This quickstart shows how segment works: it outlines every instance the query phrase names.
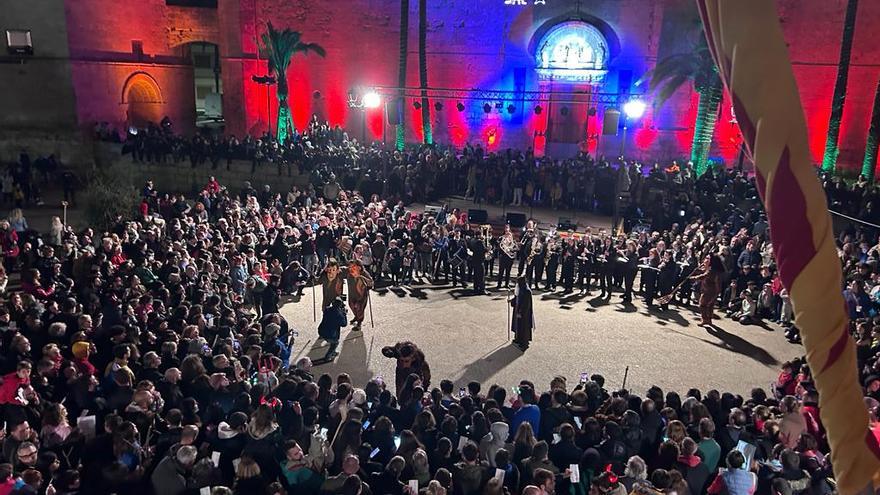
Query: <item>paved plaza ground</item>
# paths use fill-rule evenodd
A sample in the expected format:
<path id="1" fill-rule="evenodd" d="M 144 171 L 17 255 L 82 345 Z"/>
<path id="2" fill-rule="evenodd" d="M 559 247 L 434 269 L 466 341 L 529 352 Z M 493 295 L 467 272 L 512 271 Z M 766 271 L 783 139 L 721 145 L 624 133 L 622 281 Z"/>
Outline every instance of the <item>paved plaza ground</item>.
<path id="1" fill-rule="evenodd" d="M 588 295 L 535 292 L 536 332 L 531 347 L 524 353 L 510 343 L 506 328 L 507 312 L 506 291 L 494 291 L 490 296 L 471 296 L 464 290 L 446 285 L 419 285 L 411 287 L 382 288 L 373 293 L 372 306 L 375 328 L 369 325 L 369 313 L 361 333 L 344 328 L 339 357 L 332 363 L 318 366 L 318 373 L 349 373 L 358 385 L 379 374 L 393 381 L 394 361 L 381 356 L 381 348 L 401 340 L 411 340 L 425 351 L 436 386 L 443 377 L 453 379 L 459 387 L 472 380 L 511 387 L 525 377 L 545 387 L 556 374 L 577 382 L 582 371 L 605 375 L 608 389 L 621 387 L 628 366 L 627 388 L 641 394 L 653 384 L 683 393 L 691 387 L 747 394 L 753 386 L 766 387 L 777 376 L 780 363 L 803 353 L 801 346 L 787 343 L 779 327 L 744 326 L 727 319 L 718 321 L 717 327 L 710 330 L 698 326 L 698 316 L 693 310 L 671 307 L 669 312 L 648 312 L 640 300 L 634 305 L 621 305 L 618 292 L 608 301 L 597 298 L 598 290 Z M 317 340 L 317 323 L 313 323 L 312 292 L 308 288 L 301 300 L 286 303 L 281 312 L 299 332 L 293 353 L 296 358 L 307 355 L 314 359 L 324 356 L 327 343 Z M 320 322 L 320 299 L 317 304 Z"/>

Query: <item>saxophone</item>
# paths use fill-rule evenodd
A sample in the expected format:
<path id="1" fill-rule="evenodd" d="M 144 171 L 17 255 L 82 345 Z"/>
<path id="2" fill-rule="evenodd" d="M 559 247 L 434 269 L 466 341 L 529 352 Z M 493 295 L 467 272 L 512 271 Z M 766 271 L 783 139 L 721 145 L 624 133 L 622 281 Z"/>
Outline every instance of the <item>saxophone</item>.
<path id="1" fill-rule="evenodd" d="M 532 238 L 532 242 L 530 252 L 527 258 L 526 265 L 530 265 L 535 257 L 541 252 L 543 246 L 540 240 L 538 235 Z"/>

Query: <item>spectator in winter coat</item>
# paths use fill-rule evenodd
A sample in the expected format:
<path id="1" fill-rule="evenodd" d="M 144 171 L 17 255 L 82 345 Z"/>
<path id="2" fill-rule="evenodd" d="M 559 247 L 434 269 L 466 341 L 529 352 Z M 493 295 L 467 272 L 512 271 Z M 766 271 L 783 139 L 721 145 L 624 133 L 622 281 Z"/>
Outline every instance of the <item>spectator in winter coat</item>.
<path id="1" fill-rule="evenodd" d="M 425 355 L 413 342 L 399 342 L 393 346 L 387 346 L 382 349 L 382 353 L 385 357 L 397 359 L 395 371 L 395 383 L 398 394 L 403 390 L 404 383 L 410 374 L 415 374 L 419 376 L 421 381 L 421 385 L 424 390 L 429 390 L 431 377 L 430 368 L 426 360 Z"/>
<path id="2" fill-rule="evenodd" d="M 195 463 L 198 453 L 196 447 L 190 445 L 186 445 L 179 448 L 176 453 L 165 458 L 158 464 L 151 477 L 152 483 L 155 493 L 166 495 L 179 495 L 185 493 L 188 488 L 187 481 L 189 472 Z"/>
<path id="3" fill-rule="evenodd" d="M 786 448 L 795 448 L 800 438 L 801 433 L 805 431 L 807 427 L 804 416 L 801 412 L 801 405 L 795 396 L 785 396 L 780 403 L 780 409 L 783 414 L 780 424 L 780 441 L 784 444 Z"/>
<path id="4" fill-rule="evenodd" d="M 747 466 L 744 466 L 746 460 L 739 451 L 734 450 L 728 453 L 726 460 L 727 469 L 717 475 L 712 483 L 706 491 L 711 495 L 725 493 L 729 495 L 750 495 L 754 493 L 756 488 L 756 478 L 754 474 L 750 472 Z"/>
<path id="5" fill-rule="evenodd" d="M 683 440 L 681 446 L 681 454 L 675 467 L 683 476 L 690 490 L 690 494 L 702 494 L 710 476 L 710 471 L 696 454 L 697 450 L 697 444 L 689 437 Z"/>

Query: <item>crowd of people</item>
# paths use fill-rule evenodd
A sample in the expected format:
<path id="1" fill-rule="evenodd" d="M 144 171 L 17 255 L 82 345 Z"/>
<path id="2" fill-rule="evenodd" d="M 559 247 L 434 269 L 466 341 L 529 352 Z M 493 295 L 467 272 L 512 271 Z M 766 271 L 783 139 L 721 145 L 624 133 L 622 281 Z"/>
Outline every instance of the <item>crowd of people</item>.
<path id="1" fill-rule="evenodd" d="M 279 312 L 283 295 L 297 296 L 314 283 L 323 289 L 321 336 L 334 348 L 351 308 L 354 331 L 361 326 L 370 287 L 376 284 L 461 283 L 479 294 L 518 282 L 514 304 L 520 307 L 531 289 L 591 292 L 629 304 L 639 292 L 657 312 L 698 301 L 706 325 L 719 307 L 746 324 L 772 318 L 792 327 L 787 336 L 797 339 L 787 294 L 776 277 L 766 218 L 754 199 L 754 182 L 738 171 L 717 170 L 696 179 L 688 167 L 616 168 L 586 159 L 531 164 L 528 153 L 489 154 L 471 147 L 461 156 L 417 149 L 398 154 L 382 151 L 345 166 L 357 144 L 324 128 L 308 164 L 289 162 L 314 175 L 308 188 L 277 191 L 245 185 L 235 192 L 212 179 L 195 198 L 163 193 L 146 183 L 139 213 L 102 232 L 57 226 L 42 236 L 32 235 L 21 212 L 0 225 L 4 284 L 15 273 L 21 286 L 6 286 L 0 308 L 0 406 L 4 423 L 0 456 L 0 493 L 76 494 L 97 493 L 165 494 L 205 493 L 457 495 L 494 494 L 826 494 L 834 490 L 827 443 L 809 368 L 800 359 L 787 362 L 772 390 L 756 388 L 747 396 L 695 388 L 682 394 L 653 387 L 644 393 L 606 389 L 603 376 L 583 374 L 577 382 L 560 376 L 545 384 L 524 380 L 512 387 L 472 382 L 456 390 L 454 382 L 430 376 L 430 351 L 408 341 L 381 350 L 396 366 L 393 384 L 378 376 L 365 383 L 353 383 L 348 374 L 329 376 L 307 358 L 290 362 L 301 322 L 288 322 Z M 625 234 L 547 229 L 535 224 L 496 231 L 469 223 L 466 213 L 445 207 L 424 215 L 408 209 L 405 202 L 461 190 L 476 199 L 546 204 L 545 196 L 516 179 L 494 197 L 484 185 L 502 183 L 491 175 L 508 167 L 553 178 L 548 191 L 566 206 L 605 207 L 578 180 L 553 194 L 558 179 L 604 174 L 633 198 Z M 868 409 L 876 422 L 880 395 L 880 319 L 877 315 L 877 232 L 850 223 L 840 229 L 840 252 Z M 829 196 L 846 202 L 847 211 L 873 210 L 873 187 L 843 186 L 828 178 Z M 525 313 L 517 333 L 523 350 L 534 322 Z M 429 179 L 447 161 L 450 189 Z M 159 160 L 149 139 L 138 138 L 144 157 Z M 150 132 L 171 136 L 159 126 Z"/>
<path id="2" fill-rule="evenodd" d="M 463 196 L 476 202 L 517 207 L 548 207 L 612 213 L 617 181 L 628 181 L 620 175 L 611 160 L 582 153 L 570 159 L 554 160 L 548 157 L 536 157 L 532 149 L 521 151 L 509 149 L 489 153 L 481 144 L 468 144 L 461 150 L 434 148 L 408 148 L 402 152 L 387 149 L 377 143 L 368 144 L 349 137 L 343 129 L 318 120 L 315 115 L 303 133 L 294 133 L 283 145 L 270 135 L 237 137 L 233 135 L 202 134 L 186 137 L 175 133 L 169 119 L 143 129 L 129 129 L 124 140 L 106 124 L 95 127 L 96 139 L 123 142 L 123 153 L 130 153 L 135 161 L 175 164 L 188 163 L 193 167 L 231 167 L 234 160 L 250 161 L 252 171 L 265 167 L 276 167 L 279 175 L 297 173 L 308 174 L 313 187 L 320 191 L 330 182 L 345 190 L 360 190 L 366 198 L 375 193 L 391 201 L 402 200 L 406 204 L 431 202 L 453 195 Z M 632 192 L 639 197 L 633 204 L 633 215 L 654 207 L 657 194 L 662 192 L 663 201 L 685 207 L 700 203 L 704 199 L 690 196 L 715 194 L 714 190 L 695 187 L 697 178 L 692 166 L 673 164 L 663 170 L 655 163 L 643 181 L 635 181 Z M 732 183 L 730 193 L 744 195 L 749 189 L 745 176 L 741 175 Z M 720 198 L 708 198 L 705 202 L 715 204 Z M 632 164 L 644 173 L 648 171 L 644 166 Z"/>

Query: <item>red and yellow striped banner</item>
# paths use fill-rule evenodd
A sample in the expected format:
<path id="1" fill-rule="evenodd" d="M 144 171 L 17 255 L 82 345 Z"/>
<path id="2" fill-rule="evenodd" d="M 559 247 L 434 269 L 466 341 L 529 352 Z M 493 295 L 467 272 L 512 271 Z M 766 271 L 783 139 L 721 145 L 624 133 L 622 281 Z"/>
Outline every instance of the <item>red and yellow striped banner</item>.
<path id="1" fill-rule="evenodd" d="M 842 295 L 842 276 L 826 201 L 809 154 L 806 124 L 789 56 L 773 0 L 697 0 L 711 51 L 731 97 L 744 140 L 756 163 L 758 189 L 768 214 L 772 242 L 782 282 L 789 291 L 811 369 L 820 395 L 821 417 L 827 431 L 838 488 L 841 494 L 872 493 L 880 485 L 880 447 L 869 429 L 869 419 L 862 400 L 863 392 L 858 379 L 855 349 L 848 332 L 848 319 Z"/>

